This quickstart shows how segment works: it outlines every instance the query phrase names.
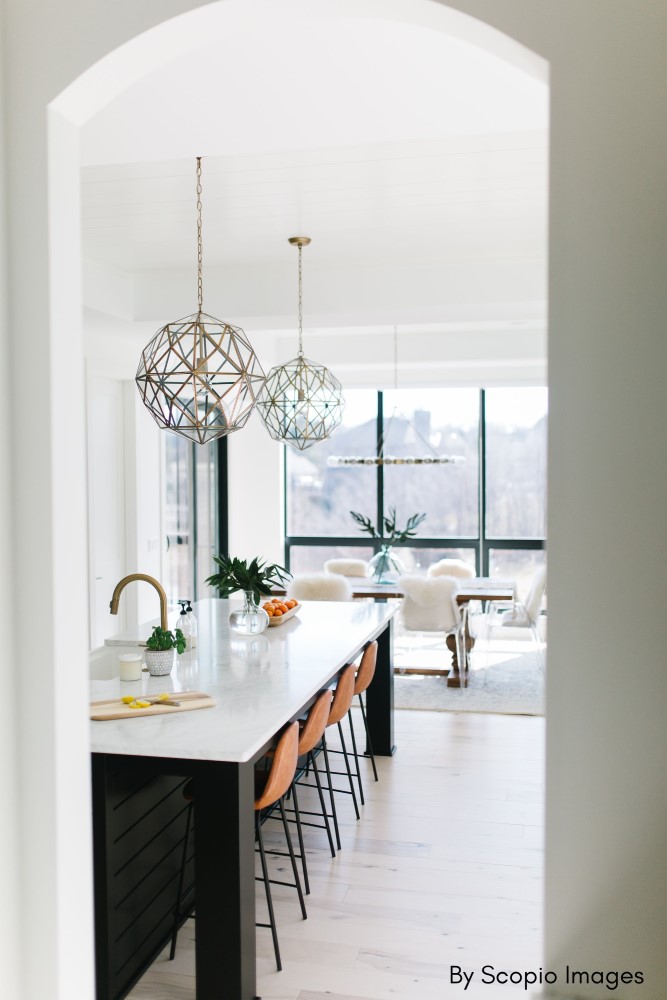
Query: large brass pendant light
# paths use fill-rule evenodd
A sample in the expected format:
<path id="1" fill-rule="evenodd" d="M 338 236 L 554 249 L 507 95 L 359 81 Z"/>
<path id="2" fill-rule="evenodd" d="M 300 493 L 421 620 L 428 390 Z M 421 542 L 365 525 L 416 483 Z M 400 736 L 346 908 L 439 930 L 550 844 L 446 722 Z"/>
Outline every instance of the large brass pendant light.
<path id="1" fill-rule="evenodd" d="M 271 437 L 302 451 L 321 441 L 328 439 L 341 421 L 344 407 L 341 383 L 327 368 L 306 358 L 303 352 L 302 309 L 302 248 L 310 243 L 311 239 L 305 236 L 289 237 L 289 243 L 298 247 L 298 320 L 299 350 L 296 358 L 272 369 L 269 373 L 258 399 L 258 409 Z"/>
<path id="2" fill-rule="evenodd" d="M 229 434 L 244 426 L 256 404 L 257 395 L 264 381 L 264 373 L 251 345 L 242 330 L 203 312 L 202 245 L 201 157 L 197 157 L 196 171 L 197 185 L 197 246 L 198 306 L 196 313 L 166 325 L 159 330 L 143 351 L 136 376 L 136 382 L 143 401 L 159 426 L 201 444 Z"/>

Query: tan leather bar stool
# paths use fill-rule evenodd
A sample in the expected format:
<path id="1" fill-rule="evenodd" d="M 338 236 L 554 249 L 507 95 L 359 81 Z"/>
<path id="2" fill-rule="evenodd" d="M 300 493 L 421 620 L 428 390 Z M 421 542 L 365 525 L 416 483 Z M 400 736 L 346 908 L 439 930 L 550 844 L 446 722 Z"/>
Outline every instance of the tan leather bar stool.
<path id="1" fill-rule="evenodd" d="M 368 730 L 365 708 L 361 694 L 366 691 L 374 677 L 377 659 L 377 641 L 368 645 L 363 653 L 359 667 L 355 667 L 356 673 L 353 696 L 358 694 L 367 740 L 367 749 L 371 758 L 375 780 L 378 781 L 378 776 Z M 357 780 L 361 805 L 365 804 L 364 793 L 359 758 L 353 721 L 352 712 L 348 711 L 347 715 L 350 731 L 355 768 L 351 773 Z M 343 750 L 329 748 L 329 753 L 343 753 Z"/>
<path id="2" fill-rule="evenodd" d="M 376 640 L 365 647 L 357 672 L 355 682 L 354 695 L 358 696 L 366 737 L 366 755 L 370 756 L 375 781 L 378 782 L 378 774 L 370 736 L 364 702 L 362 695 L 368 688 L 374 677 L 377 662 L 378 644 Z M 353 735 L 353 744 L 356 752 L 356 745 L 354 741 L 354 732 L 350 713 L 350 724 Z"/>
<path id="3" fill-rule="evenodd" d="M 316 783 L 313 787 L 317 787 L 321 811 L 305 810 L 300 807 L 296 786 L 297 782 L 296 775 L 290 790 L 294 803 L 294 809 L 285 806 L 285 813 L 294 815 L 300 851 L 295 856 L 301 860 L 303 872 L 305 893 L 309 894 L 310 890 L 302 827 L 309 826 L 326 830 L 332 857 L 336 855 L 320 776 L 314 749 L 320 745 L 328 721 L 333 694 L 329 688 L 320 694 L 309 710 L 306 719 L 298 721 L 300 729 L 298 748 L 299 761 L 305 757 L 307 769 L 312 766 Z M 274 855 L 285 856 L 285 851 L 268 848 L 266 852 Z M 322 823 L 304 819 L 303 816 L 322 816 Z M 272 757 L 274 751 L 269 750 L 266 758 Z M 267 818 L 279 819 L 276 815 L 270 814 Z"/>
<path id="4" fill-rule="evenodd" d="M 264 882 L 269 918 L 268 924 L 258 922 L 256 926 L 271 929 L 277 968 L 281 972 L 282 967 L 270 884 L 277 884 L 296 887 L 303 918 L 307 918 L 304 899 L 284 806 L 283 798 L 291 786 L 296 770 L 298 757 L 299 723 L 294 721 L 284 729 L 274 750 L 270 770 L 266 772 L 255 772 L 256 796 L 254 805 L 255 815 L 255 829 L 263 877 L 256 879 Z M 269 878 L 262 833 L 263 814 L 277 804 L 280 810 L 295 881 L 290 883 Z M 190 820 L 194 799 L 192 784 L 188 782 L 183 792 L 190 804 L 186 827 L 186 832 L 170 954 L 170 960 L 174 957 L 179 926 L 183 915 L 181 911 L 183 875 L 187 856 L 187 840 L 190 828 Z"/>
<path id="5" fill-rule="evenodd" d="M 331 770 L 326 737 L 326 729 L 322 737 L 322 749 L 324 757 L 333 822 L 336 838 L 337 848 L 341 850 L 341 844 L 334 796 L 335 792 L 352 795 L 356 818 L 360 818 L 359 810 L 348 753 L 342 728 L 341 721 L 348 713 L 353 700 L 356 669 L 354 665 L 348 665 L 339 674 L 326 728 L 337 725 L 346 768 L 346 772 L 336 772 Z M 350 786 L 349 790 L 334 788 L 332 774 L 347 775 Z"/>

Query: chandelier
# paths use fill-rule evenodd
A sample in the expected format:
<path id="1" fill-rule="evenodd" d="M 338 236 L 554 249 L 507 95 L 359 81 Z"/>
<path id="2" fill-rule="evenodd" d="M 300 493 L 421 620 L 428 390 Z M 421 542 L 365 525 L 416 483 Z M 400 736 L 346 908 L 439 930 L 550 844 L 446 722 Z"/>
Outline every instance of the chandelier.
<path id="1" fill-rule="evenodd" d="M 299 350 L 296 358 L 272 369 L 269 373 L 257 402 L 258 410 L 271 437 L 302 451 L 321 441 L 328 439 L 341 421 L 344 407 L 341 383 L 326 367 L 311 361 L 304 356 L 303 349 L 302 314 L 302 248 L 312 242 L 308 236 L 289 237 L 289 243 L 298 247 L 298 320 Z"/>
<path id="2" fill-rule="evenodd" d="M 228 435 L 244 426 L 256 404 L 256 397 L 264 381 L 264 373 L 250 343 L 242 330 L 203 312 L 202 243 L 201 157 L 196 157 L 198 306 L 196 313 L 165 325 L 158 331 L 143 351 L 135 379 L 143 402 L 159 426 L 200 444 Z"/>
<path id="3" fill-rule="evenodd" d="M 387 465 L 431 465 L 450 464 L 461 465 L 465 463 L 464 456 L 434 454 L 421 456 L 386 456 L 381 454 L 376 456 L 329 456 L 326 463 L 330 466 Z"/>
<path id="4" fill-rule="evenodd" d="M 397 415 L 397 407 L 394 411 L 388 421 L 386 430 L 380 437 L 377 444 L 376 454 L 364 456 L 354 455 L 346 455 L 340 456 L 332 455 L 327 458 L 327 464 L 332 467 L 379 466 L 406 466 L 460 465 L 465 464 L 465 456 L 437 454 L 430 443 L 419 431 L 413 422 L 402 414 L 403 421 L 411 428 L 414 436 L 418 438 L 425 447 L 426 453 L 421 455 L 411 456 L 394 456 L 390 454 L 385 454 L 385 445 L 394 419 Z M 398 330 L 395 324 L 393 334 L 394 358 L 394 391 L 398 391 Z"/>

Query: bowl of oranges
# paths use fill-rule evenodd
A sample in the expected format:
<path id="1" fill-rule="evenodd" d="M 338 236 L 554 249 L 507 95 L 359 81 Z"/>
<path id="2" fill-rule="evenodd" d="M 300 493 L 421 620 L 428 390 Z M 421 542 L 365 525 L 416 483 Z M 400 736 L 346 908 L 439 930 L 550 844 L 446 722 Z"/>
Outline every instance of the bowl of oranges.
<path id="1" fill-rule="evenodd" d="M 300 606 L 298 601 L 291 599 L 275 598 L 262 604 L 263 609 L 266 611 L 269 617 L 269 626 L 277 626 L 282 624 L 296 614 Z"/>

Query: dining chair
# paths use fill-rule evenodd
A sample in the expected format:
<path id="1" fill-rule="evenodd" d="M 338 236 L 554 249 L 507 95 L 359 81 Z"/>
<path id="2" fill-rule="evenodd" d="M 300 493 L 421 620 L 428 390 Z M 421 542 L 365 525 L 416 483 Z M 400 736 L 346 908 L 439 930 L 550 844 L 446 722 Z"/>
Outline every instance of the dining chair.
<path id="1" fill-rule="evenodd" d="M 348 580 L 343 575 L 332 573 L 319 573 L 315 574 L 301 575 L 292 578 L 287 587 L 287 598 L 302 601 L 350 601 L 352 597 L 352 588 Z"/>
<path id="2" fill-rule="evenodd" d="M 467 662 L 465 633 L 466 611 L 459 606 L 456 599 L 459 583 L 458 579 L 450 576 L 428 577 L 413 575 L 406 575 L 399 578 L 398 584 L 404 595 L 400 605 L 399 613 L 403 626 L 407 631 L 424 632 L 441 632 L 445 636 L 454 634 L 459 670 L 463 671 Z"/>
<path id="3" fill-rule="evenodd" d="M 338 574 L 346 577 L 359 578 L 366 578 L 368 575 L 368 562 L 360 559 L 344 559 L 343 558 L 326 560 L 324 566 L 324 572 Z"/>
<path id="4" fill-rule="evenodd" d="M 529 634 L 533 640 L 540 670 L 544 670 L 545 660 L 543 653 L 544 638 L 541 632 L 545 622 L 545 617 L 542 613 L 542 607 L 546 591 L 547 575 L 546 563 L 535 570 L 528 592 L 523 600 L 489 602 L 488 610 L 482 615 L 477 615 L 469 619 L 471 632 L 474 638 L 486 639 L 488 645 L 494 638 L 503 639 L 515 638 L 523 633 Z"/>
<path id="5" fill-rule="evenodd" d="M 266 771 L 255 770 L 255 838 L 258 845 L 262 875 L 256 879 L 264 883 L 269 919 L 269 923 L 257 922 L 256 926 L 271 929 L 277 969 L 281 972 L 282 966 L 271 889 L 271 884 L 296 887 L 303 919 L 307 919 L 305 904 L 284 805 L 284 797 L 291 786 L 296 771 L 298 756 L 299 725 L 296 721 L 285 727 L 274 750 L 270 769 Z M 269 878 L 262 828 L 265 813 L 277 805 L 280 810 L 295 883 Z M 196 809 L 194 787 L 191 781 L 186 784 L 183 794 L 189 804 L 187 812 L 186 827 L 169 959 L 174 959 L 178 932 L 184 918 L 193 914 L 195 899 L 189 904 L 186 914 L 182 910 L 184 873 L 187 860 L 188 842 L 191 826 L 192 809 Z"/>
<path id="6" fill-rule="evenodd" d="M 427 577 L 432 578 L 443 576 L 447 576 L 459 578 L 470 579 L 475 577 L 475 569 L 468 563 L 460 559 L 444 558 L 430 565 L 427 570 Z"/>

